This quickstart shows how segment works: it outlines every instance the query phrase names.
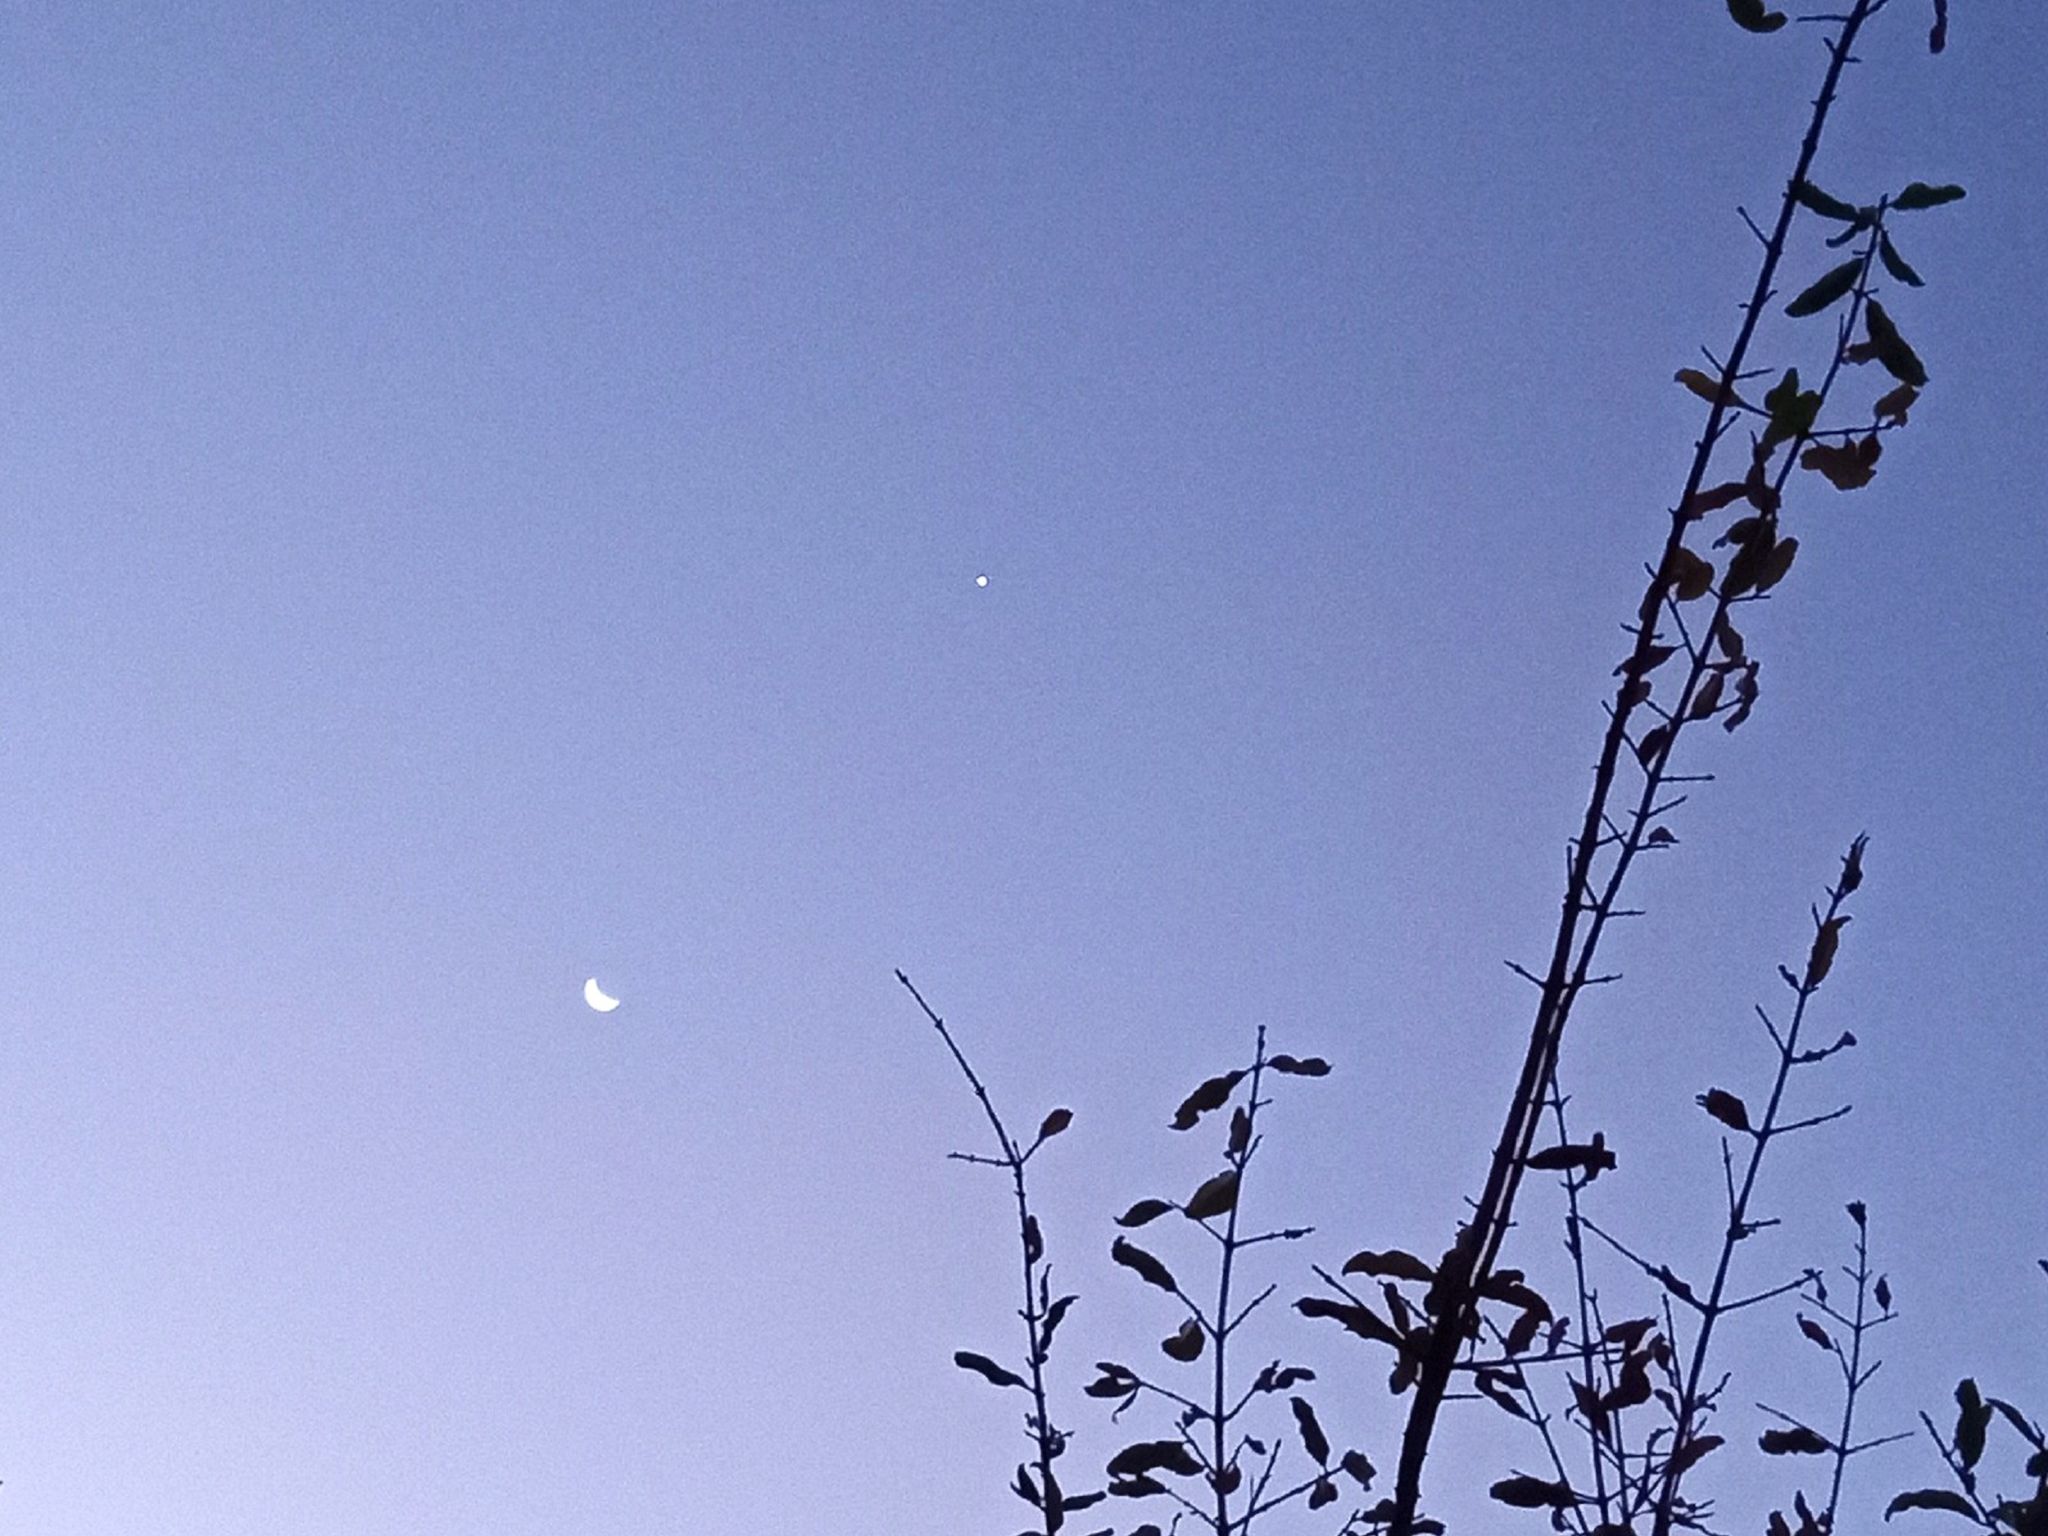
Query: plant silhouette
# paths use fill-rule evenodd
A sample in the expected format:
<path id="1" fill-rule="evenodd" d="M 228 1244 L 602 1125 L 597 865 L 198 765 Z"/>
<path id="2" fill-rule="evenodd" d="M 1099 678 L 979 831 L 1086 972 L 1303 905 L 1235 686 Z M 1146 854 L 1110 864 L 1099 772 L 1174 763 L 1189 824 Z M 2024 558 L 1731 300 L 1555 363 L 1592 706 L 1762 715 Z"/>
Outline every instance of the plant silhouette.
<path id="1" fill-rule="evenodd" d="M 1237 1301 L 1252 1248 L 1290 1249 L 1310 1228 L 1240 1228 L 1273 1081 L 1328 1072 L 1326 1062 L 1269 1054 L 1262 1029 L 1250 1061 L 1203 1081 L 1178 1106 L 1176 1130 L 1231 1110 L 1220 1169 L 1180 1201 L 1148 1195 L 1118 1216 L 1112 1260 L 1178 1305 L 1178 1325 L 1158 1346 L 1177 1375 L 1105 1360 L 1083 1393 L 1115 1408 L 1164 1407 L 1172 1432 L 1131 1441 L 1106 1460 L 1103 1487 L 1065 1494 L 1052 1471 L 1068 1440 L 1049 1426 L 1044 1367 L 1055 1308 L 1042 1271 L 1043 1240 L 1025 1194 L 1024 1163 L 1045 1137 L 1019 1150 L 946 1026 L 926 1007 L 994 1126 L 1000 1156 L 971 1158 L 1012 1172 L 1025 1274 L 1026 1371 L 963 1353 L 961 1366 L 1032 1399 L 1025 1423 L 1037 1457 L 1012 1486 L 1050 1536 L 1073 1514 L 1129 1500 L 1142 1514 L 1129 1536 L 1160 1536 L 1162 1520 L 1233 1536 L 1297 1502 L 1344 1536 L 1440 1536 L 1446 1525 L 1428 1509 L 1431 1456 L 1446 1403 L 1473 1398 L 1522 1425 L 1531 1451 L 1525 1466 L 1485 1484 L 1493 1500 L 1583 1536 L 1652 1536 L 1713 1528 L 1714 1502 L 1695 1485 L 1736 1454 L 1713 1426 L 1730 1385 L 1714 1354 L 1731 1317 L 1763 1306 L 1836 1367 L 1840 1402 L 1826 1417 L 1775 1408 L 1754 1452 L 1825 1474 L 1768 1517 L 1770 1536 L 1823 1536 L 1834 1531 L 1849 1463 L 1897 1435 L 1857 1439 L 1858 1404 L 1876 1368 L 1872 1334 L 1895 1319 L 1888 1279 L 1873 1267 L 1868 1207 L 1848 1201 L 1852 1259 L 1833 1274 L 1818 1267 L 1751 1282 L 1743 1245 L 1766 1226 L 1767 1155 L 1789 1138 L 1821 1130 L 1848 1112 L 1843 1104 L 1807 1109 L 1796 1098 L 1807 1077 L 1858 1043 L 1818 1017 L 1864 878 L 1865 837 L 1854 837 L 1799 943 L 1799 961 L 1776 966 L 1787 1004 L 1758 1010 L 1774 1056 L 1758 1090 L 1709 1085 L 1691 1098 L 1718 1129 L 1726 1204 L 1712 1217 L 1719 1245 L 1698 1271 L 1641 1248 L 1597 1207 L 1619 1162 L 1602 1128 L 1576 1125 L 1559 1073 L 1576 1004 L 1615 977 L 1599 963 L 1612 924 L 1642 914 L 1625 902 L 1639 860 L 1677 847 L 1676 815 L 1707 777 L 1703 740 L 1740 729 L 1760 704 L 1762 664 L 1748 614 L 1786 589 L 1801 547 L 1791 519 L 1806 500 L 1869 485 L 1929 383 L 1929 370 L 1904 333 L 1905 293 L 1925 286 L 1907 254 L 1912 220 L 1965 196 L 1961 186 L 1917 179 L 1895 189 L 1827 187 L 1820 154 L 1833 109 L 1870 24 L 1893 0 L 1854 0 L 1844 11 L 1802 18 L 1825 30 L 1827 64 L 1773 216 L 1748 222 L 1760 249 L 1733 339 L 1674 375 L 1706 414 L 1625 631 L 1587 796 L 1570 840 L 1554 931 L 1541 964 L 1512 967 L 1535 994 L 1525 1048 L 1477 1195 L 1433 1258 L 1394 1245 L 1362 1247 L 1337 1267 L 1308 1266 L 1317 1283 L 1293 1310 L 1368 1346 L 1403 1410 L 1385 1487 L 1367 1450 L 1338 1451 L 1305 1392 L 1317 1370 L 1273 1359 L 1244 1381 L 1235 1334 L 1274 1288 Z M 2048 1536 L 2048 1444 L 2035 1420 L 1964 1381 L 1954 1433 L 1934 1436 L 1955 1485 L 1900 1494 L 1889 1510 L 1950 1512 L 1989 1532 Z M 1529 1172 L 1558 1180 L 1572 1293 L 1552 1300 L 1507 1258 Z M 1994 1417 L 2026 1447 L 2030 1496 L 1996 1498 L 1979 1490 L 1976 1471 Z M 1128 1233 L 1165 1220 L 1202 1232 L 1215 1277 L 1199 1287 Z M 1755 0 L 1727 0 L 1731 19 L 1765 46 L 1794 19 Z M 1617 1312 L 1595 1269 L 1614 1265 L 1641 1287 L 1641 1304 Z M 1946 46 L 1948 8 L 1936 3 L 1927 45 Z"/>

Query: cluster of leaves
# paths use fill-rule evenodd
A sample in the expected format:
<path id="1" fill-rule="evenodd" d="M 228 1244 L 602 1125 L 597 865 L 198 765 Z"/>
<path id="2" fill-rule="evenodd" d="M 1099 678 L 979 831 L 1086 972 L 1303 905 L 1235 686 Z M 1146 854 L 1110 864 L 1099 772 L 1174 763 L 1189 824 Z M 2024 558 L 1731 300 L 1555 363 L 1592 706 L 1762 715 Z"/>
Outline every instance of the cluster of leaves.
<path id="1" fill-rule="evenodd" d="M 1931 1487 L 1900 1493 L 1887 1505 L 1886 1521 L 1904 1510 L 1929 1510 L 1957 1514 L 1990 1536 L 2048 1536 L 2048 1432 L 2007 1400 L 1982 1395 L 1974 1379 L 1964 1378 L 1956 1388 L 1957 1415 L 1952 1433 L 1944 1438 L 1926 1414 L 1920 1420 L 1945 1461 L 1954 1486 L 1949 1488 Z M 1977 1476 L 1995 1418 L 2022 1443 L 2026 1453 L 2021 1471 L 2034 1485 L 2024 1497 L 2001 1497 L 1983 1492 Z M 2048 1260 L 2041 1260 L 2041 1267 L 2048 1272 Z"/>

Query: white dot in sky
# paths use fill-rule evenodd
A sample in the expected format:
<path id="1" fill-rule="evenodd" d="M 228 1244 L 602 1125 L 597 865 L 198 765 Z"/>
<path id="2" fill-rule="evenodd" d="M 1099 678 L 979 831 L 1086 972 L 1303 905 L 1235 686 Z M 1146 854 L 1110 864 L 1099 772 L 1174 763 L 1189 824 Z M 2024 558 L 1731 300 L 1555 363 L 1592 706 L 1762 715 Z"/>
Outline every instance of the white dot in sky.
<path id="1" fill-rule="evenodd" d="M 989 583 L 989 577 L 985 574 L 978 574 L 975 578 L 975 585 L 979 588 L 986 588 Z"/>
<path id="2" fill-rule="evenodd" d="M 596 978 L 592 977 L 586 980 L 583 990 L 584 1000 L 591 1009 L 600 1013 L 608 1013 L 618 1008 L 621 1002 L 618 998 L 607 994 L 600 986 Z"/>

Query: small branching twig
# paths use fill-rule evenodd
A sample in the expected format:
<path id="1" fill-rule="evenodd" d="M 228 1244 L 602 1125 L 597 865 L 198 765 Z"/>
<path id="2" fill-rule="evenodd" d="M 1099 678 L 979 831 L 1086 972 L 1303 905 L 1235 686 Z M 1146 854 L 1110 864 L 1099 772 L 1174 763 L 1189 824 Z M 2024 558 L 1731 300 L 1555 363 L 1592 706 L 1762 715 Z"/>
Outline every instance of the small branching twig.
<path id="1" fill-rule="evenodd" d="M 1217 1256 L 1213 1300 L 1207 1307 L 1189 1296 L 1164 1261 L 1126 1236 L 1114 1239 L 1111 1258 L 1180 1303 L 1186 1316 L 1159 1348 L 1175 1363 L 1189 1367 L 1207 1355 L 1205 1391 L 1184 1394 L 1118 1362 L 1101 1362 L 1101 1376 L 1085 1390 L 1091 1395 L 1117 1401 L 1117 1415 L 1144 1394 L 1159 1396 L 1179 1408 L 1176 1438 L 1134 1442 L 1109 1461 L 1110 1494 L 1133 1498 L 1170 1497 L 1190 1517 L 1220 1536 L 1246 1532 L 1257 1518 L 1302 1497 L 1315 1510 L 1339 1498 L 1338 1470 L 1364 1490 L 1375 1475 L 1370 1462 L 1355 1449 L 1336 1456 L 1311 1402 L 1293 1389 L 1315 1379 L 1312 1369 L 1271 1361 L 1245 1387 L 1234 1386 L 1230 1370 L 1232 1341 L 1252 1314 L 1275 1290 L 1269 1285 L 1248 1302 L 1233 1303 L 1243 1252 L 1262 1243 L 1306 1238 L 1311 1228 L 1290 1228 L 1246 1234 L 1241 1227 L 1246 1176 L 1261 1146 L 1260 1116 L 1271 1102 L 1262 1095 L 1272 1076 L 1321 1077 L 1330 1070 L 1323 1059 L 1267 1054 L 1265 1029 L 1259 1030 L 1251 1064 L 1205 1080 L 1179 1105 L 1172 1128 L 1187 1131 L 1211 1113 L 1232 1107 L 1222 1166 L 1181 1203 L 1152 1197 L 1138 1201 L 1116 1220 L 1132 1231 L 1175 1212 L 1214 1242 Z M 1280 1439 L 1251 1433 L 1240 1422 L 1256 1399 L 1288 1392 L 1295 1437 L 1312 1469 L 1293 1481 L 1278 1480 Z M 1202 1480 L 1200 1495 L 1190 1495 L 1169 1479 Z"/>
<path id="2" fill-rule="evenodd" d="M 1021 1374 L 985 1355 L 965 1350 L 955 1352 L 954 1363 L 998 1387 L 1027 1391 L 1032 1404 L 1025 1417 L 1026 1434 L 1032 1445 L 1032 1462 L 1018 1466 L 1011 1490 L 1039 1512 L 1045 1536 L 1057 1536 L 1068 1513 L 1092 1506 L 1105 1496 L 1100 1490 L 1070 1495 L 1063 1490 L 1053 1465 L 1066 1451 L 1068 1435 L 1054 1424 L 1049 1410 L 1045 1371 L 1055 1333 L 1077 1297 L 1070 1294 L 1053 1298 L 1041 1227 L 1029 1204 L 1025 1166 L 1048 1140 L 1069 1128 L 1072 1112 L 1058 1107 L 1044 1117 L 1032 1142 L 1023 1146 L 1009 1133 L 987 1090 L 941 1016 L 933 1009 L 901 969 L 894 974 L 931 1022 L 974 1093 L 993 1132 L 999 1155 L 951 1153 L 957 1160 L 1005 1169 L 1011 1177 L 1022 1260 L 1023 1304 L 1019 1314 L 1025 1330 L 1025 1371 Z"/>

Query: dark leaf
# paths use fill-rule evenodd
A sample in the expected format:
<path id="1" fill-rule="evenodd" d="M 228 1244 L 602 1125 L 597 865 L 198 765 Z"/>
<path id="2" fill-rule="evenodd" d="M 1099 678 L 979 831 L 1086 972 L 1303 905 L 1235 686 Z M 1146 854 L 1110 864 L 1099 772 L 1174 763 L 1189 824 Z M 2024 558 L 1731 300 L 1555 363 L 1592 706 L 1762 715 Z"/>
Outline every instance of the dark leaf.
<path id="1" fill-rule="evenodd" d="M 1095 1398 L 1104 1399 L 1130 1396 L 1138 1390 L 1139 1384 L 1135 1375 L 1119 1364 L 1106 1362 L 1097 1362 L 1097 1369 L 1103 1374 L 1083 1389 L 1085 1394 Z"/>
<path id="2" fill-rule="evenodd" d="M 1801 453 L 1800 467 L 1819 472 L 1838 490 L 1855 490 L 1867 485 L 1874 477 L 1874 466 L 1882 451 L 1879 440 L 1874 434 L 1857 441 L 1837 444 L 1812 443 Z"/>
<path id="3" fill-rule="evenodd" d="M 1519 1508 L 1542 1508 L 1565 1509 L 1575 1506 L 1580 1498 L 1566 1483 L 1549 1481 L 1524 1474 L 1518 1474 L 1494 1483 L 1488 1491 L 1495 1500 Z"/>
<path id="4" fill-rule="evenodd" d="M 1785 314 L 1797 318 L 1820 313 L 1852 291 L 1862 267 L 1861 259 L 1851 259 L 1830 270 L 1786 305 Z"/>
<path id="5" fill-rule="evenodd" d="M 1474 1384 L 1479 1392 L 1512 1416 L 1526 1420 L 1530 1416 L 1522 1404 L 1511 1395 L 1500 1374 L 1494 1371 L 1481 1371 L 1475 1375 Z"/>
<path id="6" fill-rule="evenodd" d="M 1026 1465 L 1019 1464 L 1012 1489 L 1021 1498 L 1035 1507 L 1044 1508 L 1043 1496 L 1031 1479 Z"/>
<path id="7" fill-rule="evenodd" d="M 1673 377 L 1691 392 L 1711 404 L 1718 400 L 1725 404 L 1732 404 L 1748 408 L 1746 403 L 1732 387 L 1723 390 L 1718 381 L 1700 370 L 1692 368 L 1682 368 Z"/>
<path id="8" fill-rule="evenodd" d="M 1954 1451 L 1965 1469 L 1974 1467 L 1982 1455 L 1985 1445 L 1985 1433 L 1992 1411 L 1982 1400 L 1974 1380 L 1966 1377 L 1958 1385 L 1955 1395 L 1959 1410 L 1954 1439 Z"/>
<path id="9" fill-rule="evenodd" d="M 1519 1315 L 1508 1331 L 1504 1343 L 1506 1353 L 1512 1356 L 1526 1351 L 1533 1342 L 1544 1320 L 1540 1313 L 1527 1311 Z"/>
<path id="10" fill-rule="evenodd" d="M 1663 847 L 1675 845 L 1678 841 L 1675 835 L 1666 827 L 1660 825 L 1652 829 L 1645 838 L 1645 847 Z M 1696 698 L 1694 709 L 1690 713 L 1689 718 L 1701 718 Z"/>
<path id="11" fill-rule="evenodd" d="M 1283 1074 L 1311 1077 L 1321 1077 L 1329 1074 L 1331 1067 L 1327 1061 L 1318 1057 L 1297 1058 L 1286 1054 L 1277 1054 L 1266 1063 L 1274 1070 Z"/>
<path id="12" fill-rule="evenodd" d="M 1810 988 L 1819 984 L 1828 974 L 1837 953 L 1841 928 L 1849 919 L 1844 915 L 1827 919 L 1817 930 L 1810 952 L 1806 969 L 1805 986 Z"/>
<path id="13" fill-rule="evenodd" d="M 1063 1495 L 1060 1501 L 1060 1506 L 1063 1512 L 1070 1513 L 1090 1507 L 1102 1501 L 1106 1496 L 1102 1491 L 1078 1495 Z"/>
<path id="14" fill-rule="evenodd" d="M 1702 680 L 1685 718 L 1695 721 L 1709 718 L 1718 706 L 1724 683 L 1724 675 L 1719 670 L 1708 673 Z"/>
<path id="15" fill-rule="evenodd" d="M 1202 1469 L 1189 1447 L 1181 1440 L 1161 1440 L 1136 1443 L 1117 1453 L 1106 1466 L 1110 1476 L 1120 1478 L 1134 1478 L 1156 1471 L 1165 1471 L 1181 1476 L 1198 1475 Z"/>
<path id="16" fill-rule="evenodd" d="M 1357 1450 L 1348 1450 L 1343 1454 L 1340 1464 L 1343 1471 L 1357 1483 L 1361 1490 L 1369 1488 L 1375 1476 L 1375 1469 L 1367 1457 Z"/>
<path id="17" fill-rule="evenodd" d="M 1873 407 L 1873 418 L 1880 420 L 1890 420 L 1902 425 L 1907 422 L 1910 409 L 1918 399 L 1919 391 L 1910 385 L 1900 384 L 1876 401 Z"/>
<path id="18" fill-rule="evenodd" d="M 1885 268 L 1895 280 L 1914 287 L 1924 286 L 1924 281 L 1898 253 L 1890 240 L 1888 233 L 1881 232 L 1879 238 L 1879 256 Z"/>
<path id="19" fill-rule="evenodd" d="M 1130 1476 L 1113 1480 L 1107 1490 L 1111 1496 L 1137 1498 L 1162 1494 L 1166 1491 L 1165 1486 L 1156 1479 L 1144 1474 L 1135 1474 Z M 1156 1531 L 1157 1527 L 1149 1527 Z"/>
<path id="20" fill-rule="evenodd" d="M 1228 1154 L 1234 1157 L 1242 1154 L 1249 1145 L 1251 1130 L 1251 1117 L 1243 1106 L 1238 1106 L 1233 1112 L 1227 1146 Z"/>
<path id="21" fill-rule="evenodd" d="M 1668 722 L 1654 727 L 1643 735 L 1637 743 L 1636 750 L 1640 765 L 1649 769 L 1663 752 L 1671 736 L 1671 726 Z"/>
<path id="22" fill-rule="evenodd" d="M 1141 1227 L 1174 1209 L 1171 1202 L 1158 1199 L 1144 1199 L 1137 1202 L 1122 1215 L 1116 1218 L 1117 1224 L 1128 1229 Z"/>
<path id="23" fill-rule="evenodd" d="M 1754 33 L 1765 34 L 1776 31 L 1787 23 L 1786 14 L 1767 10 L 1762 0 L 1727 0 L 1729 14 L 1744 30 Z"/>
<path id="24" fill-rule="evenodd" d="M 1950 1512 L 1975 1520 L 1975 1510 L 1970 1501 L 1960 1493 L 1944 1489 L 1928 1488 L 1897 1494 L 1886 1507 L 1885 1517 L 1888 1522 L 1895 1514 L 1905 1510 L 1922 1509 Z"/>
<path id="25" fill-rule="evenodd" d="M 1068 1128 L 1072 1122 L 1073 1116 L 1071 1111 L 1065 1108 L 1056 1108 L 1047 1114 L 1039 1128 L 1038 1137 L 1043 1140 L 1059 1134 Z"/>
<path id="26" fill-rule="evenodd" d="M 1805 1454 L 1817 1455 L 1829 1453 L 1833 1448 L 1828 1441 L 1810 1428 L 1799 1426 L 1794 1428 L 1766 1430 L 1759 1437 L 1760 1448 L 1768 1455 Z"/>
<path id="27" fill-rule="evenodd" d="M 1024 1387 L 1028 1384 L 1021 1377 L 997 1364 L 986 1356 L 964 1350 L 955 1352 L 953 1358 L 956 1366 L 980 1375 L 992 1384 L 1001 1387 Z"/>
<path id="28" fill-rule="evenodd" d="M 1388 1324 L 1362 1304 L 1337 1301 L 1321 1297 L 1305 1297 L 1296 1302 L 1296 1309 L 1302 1316 L 1310 1318 L 1329 1318 L 1339 1322 L 1356 1335 L 1369 1341 L 1386 1343 L 1397 1348 L 1402 1344 L 1402 1337 Z"/>
<path id="29" fill-rule="evenodd" d="M 1160 1260 L 1120 1236 L 1112 1244 L 1112 1257 L 1114 1261 L 1131 1269 L 1148 1283 L 1168 1292 L 1177 1294 L 1178 1287 L 1171 1273 Z"/>
<path id="30" fill-rule="evenodd" d="M 1203 1351 L 1205 1340 L 1204 1330 L 1196 1319 L 1188 1318 L 1174 1335 L 1163 1341 L 1160 1347 L 1170 1358 L 1183 1363 L 1191 1362 L 1199 1357 Z"/>
<path id="31" fill-rule="evenodd" d="M 1743 498 L 1747 490 L 1746 482 L 1730 481 L 1716 486 L 1696 491 L 1683 502 L 1680 516 L 1689 521 L 1726 507 Z"/>
<path id="32" fill-rule="evenodd" d="M 1748 1133 L 1751 1129 L 1745 1103 L 1738 1096 L 1716 1087 L 1696 1097 L 1696 1102 L 1714 1118 L 1734 1130 Z"/>
<path id="33" fill-rule="evenodd" d="M 1023 1243 L 1026 1265 L 1036 1264 L 1043 1255 L 1044 1250 L 1042 1236 L 1039 1225 L 1035 1216 L 1026 1216 L 1023 1229 Z"/>
<path id="34" fill-rule="evenodd" d="M 1856 207 L 1825 193 L 1808 181 L 1795 181 L 1792 188 L 1794 199 L 1802 206 L 1824 217 L 1849 222 L 1859 221 L 1861 215 Z"/>
<path id="35" fill-rule="evenodd" d="M 1531 1154 L 1526 1160 L 1526 1166 L 1537 1171 L 1565 1171 L 1583 1173 L 1589 1183 L 1601 1172 L 1615 1169 L 1616 1155 L 1604 1145 L 1604 1134 L 1588 1144 L 1560 1144 Z"/>
<path id="36" fill-rule="evenodd" d="M 1914 211 L 1938 206 L 1961 199 L 1966 195 L 1965 189 L 1959 185 L 1951 184 L 1931 185 L 1916 180 L 1902 190 L 1892 201 L 1891 207 L 1903 211 Z"/>
<path id="37" fill-rule="evenodd" d="M 1311 1405 L 1301 1396 L 1292 1396 L 1289 1401 L 1303 1445 L 1310 1458 L 1319 1464 L 1328 1466 L 1330 1446 Z"/>
<path id="38" fill-rule="evenodd" d="M 1695 1465 L 1709 1453 L 1724 1443 L 1722 1436 L 1708 1434 L 1694 1437 L 1688 1441 L 1682 1449 L 1670 1458 L 1668 1469 L 1671 1476 L 1678 1477 Z"/>
<path id="39" fill-rule="evenodd" d="M 1929 34 L 1929 51 L 1934 54 L 1940 54 L 1946 47 L 1949 16 L 1948 11 L 1948 0 L 1934 0 L 1935 19 Z"/>
<path id="40" fill-rule="evenodd" d="M 1041 1352 L 1049 1349 L 1054 1333 L 1077 1298 L 1073 1295 L 1065 1295 L 1054 1301 L 1041 1320 L 1040 1343 Z"/>
<path id="41" fill-rule="evenodd" d="M 1427 1284 L 1435 1280 L 1435 1271 L 1414 1255 L 1402 1250 L 1383 1251 L 1363 1250 L 1348 1258 L 1340 1271 L 1345 1274 L 1363 1274 L 1377 1278 L 1391 1277 Z"/>
<path id="42" fill-rule="evenodd" d="M 1681 601 L 1692 601 L 1704 595 L 1712 588 L 1715 572 L 1711 563 L 1681 545 L 1673 547 L 1664 574 L 1671 587 L 1674 596 Z"/>
<path id="43" fill-rule="evenodd" d="M 1196 1088 L 1178 1107 L 1171 1127 L 1177 1130 L 1191 1129 L 1203 1114 L 1222 1106 L 1245 1074 L 1241 1069 L 1208 1079 Z"/>
<path id="44" fill-rule="evenodd" d="M 1340 1496 L 1334 1482 L 1325 1477 L 1316 1479 L 1310 1490 L 1307 1500 L 1307 1505 L 1310 1510 L 1319 1509 L 1335 1501 Z"/>
<path id="45" fill-rule="evenodd" d="M 1226 1214 L 1236 1206 L 1240 1175 L 1237 1169 L 1228 1169 L 1206 1181 L 1197 1189 L 1182 1208 L 1185 1215 L 1194 1219 L 1203 1220 Z"/>
<path id="46" fill-rule="evenodd" d="M 1881 1275 L 1874 1288 L 1874 1295 L 1881 1309 L 1887 1312 L 1891 1311 L 1892 1299 L 1892 1293 L 1888 1281 L 1888 1276 Z"/>
<path id="47" fill-rule="evenodd" d="M 1902 336 L 1880 303 L 1873 298 L 1867 303 L 1865 313 L 1872 354 L 1899 381 L 1919 389 L 1925 387 L 1928 377 L 1924 364 Z"/>
<path id="48" fill-rule="evenodd" d="M 1804 1335 L 1821 1348 L 1832 1352 L 1834 1347 L 1833 1340 L 1821 1325 L 1802 1314 L 1796 1314 L 1798 1325 Z"/>

